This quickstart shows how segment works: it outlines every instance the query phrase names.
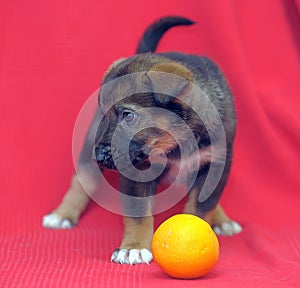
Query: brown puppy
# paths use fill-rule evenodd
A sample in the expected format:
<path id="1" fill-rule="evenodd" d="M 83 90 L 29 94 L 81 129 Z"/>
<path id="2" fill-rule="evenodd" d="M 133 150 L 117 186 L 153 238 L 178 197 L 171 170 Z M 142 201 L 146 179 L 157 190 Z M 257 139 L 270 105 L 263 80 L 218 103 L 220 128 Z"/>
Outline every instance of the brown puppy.
<path id="1" fill-rule="evenodd" d="M 236 120 L 232 97 L 224 76 L 213 62 L 207 58 L 179 53 L 146 53 L 154 51 L 161 36 L 170 28 L 176 25 L 191 25 L 192 21 L 179 17 L 166 17 L 156 22 L 148 28 L 139 44 L 136 56 L 115 61 L 104 75 L 99 96 L 99 106 L 88 134 L 81 154 L 77 171 L 73 178 L 71 186 L 59 207 L 50 214 L 43 217 L 43 226 L 50 228 L 70 228 L 77 223 L 80 216 L 88 204 L 89 196 L 94 194 L 99 182 L 92 158 L 96 160 L 100 169 L 114 169 L 119 171 L 122 212 L 124 216 L 124 235 L 120 247 L 114 251 L 111 260 L 118 263 L 148 263 L 153 259 L 150 250 L 153 231 L 153 218 L 152 214 L 153 198 L 161 206 L 161 210 L 170 208 L 166 202 L 176 196 L 168 190 L 165 198 L 158 196 L 154 197 L 158 183 L 165 181 L 172 184 L 185 183 L 189 196 L 184 212 L 191 213 L 203 218 L 211 224 L 217 234 L 228 235 L 239 233 L 242 229 L 239 224 L 229 219 L 218 203 L 229 174 L 231 163 Z"/>

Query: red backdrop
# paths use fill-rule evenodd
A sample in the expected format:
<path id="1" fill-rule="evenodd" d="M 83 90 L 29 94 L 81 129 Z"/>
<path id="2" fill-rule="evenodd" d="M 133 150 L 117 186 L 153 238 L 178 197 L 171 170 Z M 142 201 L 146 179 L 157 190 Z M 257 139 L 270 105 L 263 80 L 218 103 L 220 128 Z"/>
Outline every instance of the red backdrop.
<path id="1" fill-rule="evenodd" d="M 0 254 L 0 287 L 130 287 L 198 287 L 203 284 L 207 287 L 297 287 L 296 278 L 300 270 L 299 186 L 300 70 L 299 54 L 300 44 L 300 0 L 216 0 L 131 1 L 62 0 L 30 1 L 2 0 L 0 4 L 0 102 L 1 151 Z M 239 120 L 232 173 L 222 201 L 229 213 L 244 226 L 244 233 L 230 238 L 220 237 L 221 253 L 218 265 L 206 278 L 191 281 L 175 280 L 164 275 L 155 264 L 131 266 L 109 263 L 110 254 L 121 238 L 121 217 L 93 204 L 73 231 L 52 231 L 41 228 L 41 216 L 57 206 L 68 186 L 73 170 L 71 143 L 74 124 L 81 107 L 90 94 L 98 88 L 102 75 L 113 60 L 133 54 L 139 37 L 150 22 L 164 15 L 183 15 L 198 22 L 192 27 L 178 27 L 167 33 L 160 44 L 158 51 L 174 50 L 209 56 L 221 66 L 226 75 L 234 93 Z M 180 212 L 178 204 L 174 209 L 156 217 L 156 226 L 172 213 Z"/>

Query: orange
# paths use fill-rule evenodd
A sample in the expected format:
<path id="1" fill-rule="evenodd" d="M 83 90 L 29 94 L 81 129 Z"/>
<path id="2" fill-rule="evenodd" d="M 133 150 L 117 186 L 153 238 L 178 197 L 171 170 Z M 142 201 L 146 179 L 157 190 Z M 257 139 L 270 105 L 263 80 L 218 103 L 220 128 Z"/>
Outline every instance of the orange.
<path id="1" fill-rule="evenodd" d="M 207 222 L 196 216 L 189 214 L 178 214 L 169 218 L 158 227 L 154 234 L 152 242 L 152 251 L 154 260 L 163 271 L 170 276 L 175 278 L 192 279 L 200 277 L 210 272 L 217 262 L 219 255 L 219 242 L 214 232 L 211 227 Z"/>

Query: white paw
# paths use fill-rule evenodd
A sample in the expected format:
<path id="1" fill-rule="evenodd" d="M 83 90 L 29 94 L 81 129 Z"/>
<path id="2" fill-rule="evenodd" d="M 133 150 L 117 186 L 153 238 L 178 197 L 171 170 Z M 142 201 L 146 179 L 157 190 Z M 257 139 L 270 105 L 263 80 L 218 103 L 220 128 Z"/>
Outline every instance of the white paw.
<path id="1" fill-rule="evenodd" d="M 218 235 L 229 236 L 240 233 L 243 229 L 242 228 L 237 222 L 233 221 L 228 221 L 230 222 L 225 222 L 220 225 L 214 225 L 213 228 L 214 232 Z"/>
<path id="2" fill-rule="evenodd" d="M 72 222 L 68 219 L 66 219 L 62 217 L 59 215 L 53 213 L 51 214 L 45 215 L 42 220 L 42 223 L 43 227 L 47 228 L 58 229 L 71 229 L 73 226 Z"/>
<path id="3" fill-rule="evenodd" d="M 131 265 L 144 263 L 148 264 L 152 261 L 153 257 L 151 252 L 147 249 L 145 248 L 140 250 L 138 249 L 129 249 L 131 250 L 123 249 L 116 249 L 113 253 L 111 257 L 111 261 L 116 263 L 123 264 L 129 264 Z"/>

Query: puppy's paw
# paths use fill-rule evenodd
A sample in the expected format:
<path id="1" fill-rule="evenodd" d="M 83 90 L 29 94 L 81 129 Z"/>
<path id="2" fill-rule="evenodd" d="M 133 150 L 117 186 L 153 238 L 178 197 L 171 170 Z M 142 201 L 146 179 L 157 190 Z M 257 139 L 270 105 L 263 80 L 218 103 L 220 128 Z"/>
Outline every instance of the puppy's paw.
<path id="1" fill-rule="evenodd" d="M 125 249 L 119 249 L 119 248 L 115 250 L 114 251 L 111 257 L 111 261 L 116 263 L 123 264 L 129 264 L 131 265 L 144 263 L 148 264 L 152 261 L 153 257 L 151 252 L 147 249 L 146 248 L 142 249 L 129 249 L 131 250 Z"/>
<path id="2" fill-rule="evenodd" d="M 244 229 L 242 229 L 241 225 L 234 221 L 228 221 L 217 225 L 213 225 L 213 227 L 212 227 L 214 231 L 217 235 L 230 236 L 240 233 Z"/>
<path id="3" fill-rule="evenodd" d="M 65 218 L 57 214 L 53 213 L 50 214 L 46 215 L 45 215 L 42 220 L 42 223 L 43 227 L 47 228 L 58 229 L 70 229 L 74 226 L 70 219 Z"/>

